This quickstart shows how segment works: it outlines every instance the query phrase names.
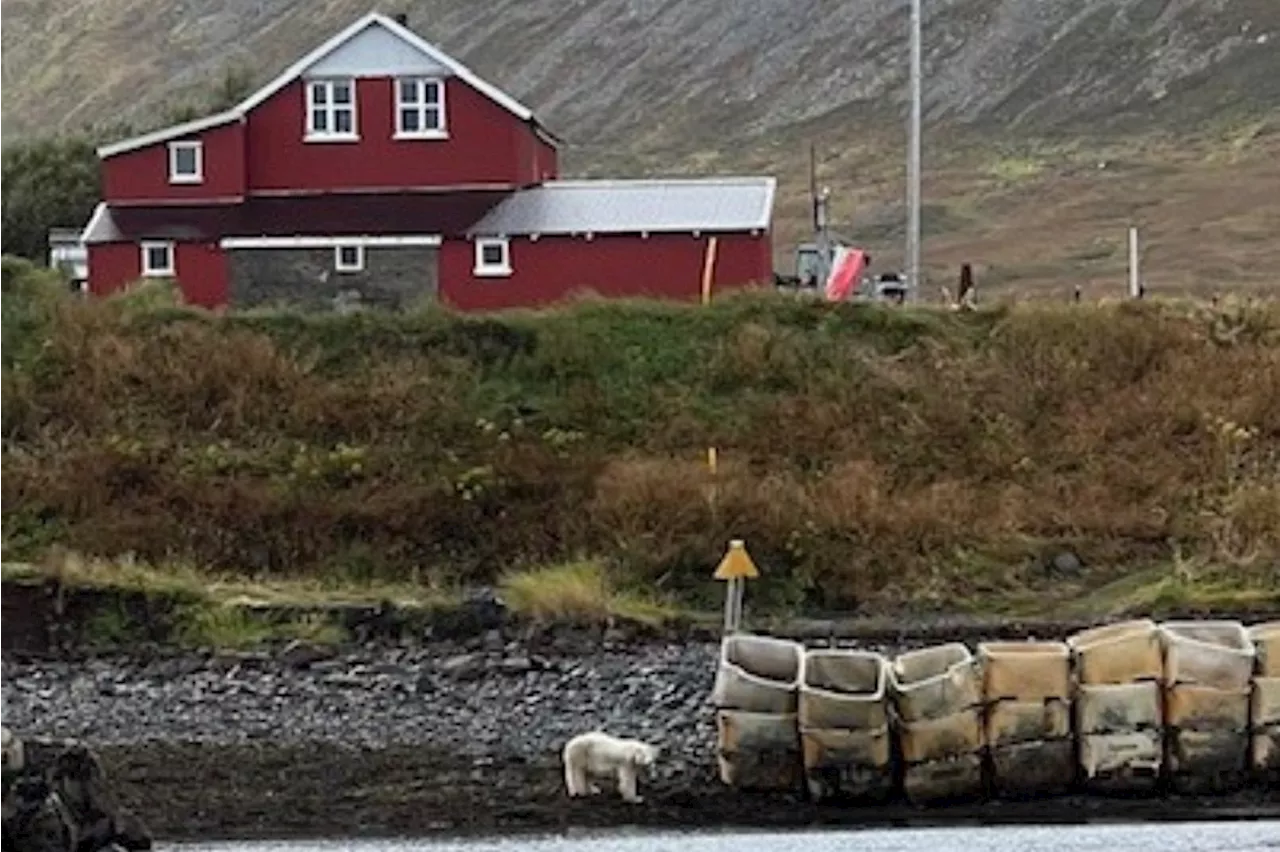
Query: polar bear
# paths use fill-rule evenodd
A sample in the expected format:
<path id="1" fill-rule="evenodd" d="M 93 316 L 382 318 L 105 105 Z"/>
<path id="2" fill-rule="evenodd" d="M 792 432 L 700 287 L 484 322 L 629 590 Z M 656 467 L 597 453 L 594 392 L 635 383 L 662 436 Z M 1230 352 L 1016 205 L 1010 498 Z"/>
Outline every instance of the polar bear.
<path id="1" fill-rule="evenodd" d="M 620 794 L 625 801 L 635 803 L 644 801 L 637 793 L 637 773 L 639 769 L 652 767 L 660 752 L 660 748 L 635 739 L 616 738 L 600 730 L 576 735 L 566 743 L 562 753 L 567 791 L 570 797 L 585 796 L 601 792 L 590 778 L 616 775 Z"/>
<path id="2" fill-rule="evenodd" d="M 26 754 L 21 741 L 16 737 L 11 730 L 0 725 L 0 770 L 7 771 L 11 774 L 17 774 L 27 767 Z"/>

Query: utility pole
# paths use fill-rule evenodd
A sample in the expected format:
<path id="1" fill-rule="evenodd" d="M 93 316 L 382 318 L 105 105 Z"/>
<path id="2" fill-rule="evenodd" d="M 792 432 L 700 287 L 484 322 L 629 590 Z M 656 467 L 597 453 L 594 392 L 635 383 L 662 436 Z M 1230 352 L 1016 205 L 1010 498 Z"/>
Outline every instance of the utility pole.
<path id="1" fill-rule="evenodd" d="M 829 191 L 826 187 L 819 189 L 817 170 L 816 145 L 810 144 L 810 190 L 813 220 L 814 239 L 819 261 L 818 266 L 818 294 L 820 296 L 832 269 L 832 251 L 828 227 L 828 204 Z"/>
<path id="2" fill-rule="evenodd" d="M 1140 269 L 1139 238 L 1138 228 L 1131 226 L 1129 230 L 1129 297 L 1137 300 L 1143 296 L 1143 290 Z"/>
<path id="3" fill-rule="evenodd" d="M 922 21 L 921 0 L 910 0 L 910 109 L 907 178 L 907 200 L 908 214 L 906 256 L 905 260 L 909 300 L 917 300 L 919 293 L 921 222 L 921 111 L 922 89 Z"/>

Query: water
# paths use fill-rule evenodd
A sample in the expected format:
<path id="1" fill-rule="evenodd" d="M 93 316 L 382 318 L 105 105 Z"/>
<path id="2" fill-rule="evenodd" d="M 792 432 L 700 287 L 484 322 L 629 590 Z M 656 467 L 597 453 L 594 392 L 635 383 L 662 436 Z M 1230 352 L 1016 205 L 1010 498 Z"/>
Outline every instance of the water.
<path id="1" fill-rule="evenodd" d="M 286 842 L 248 842 L 157 845 L 166 852 L 750 852 L 1002 852 L 1255 852 L 1280 850 L 1280 820 L 1258 821 L 1179 823 L 1119 825 L 1027 826 L 774 832 L 613 833 L 475 840 L 373 840 Z"/>

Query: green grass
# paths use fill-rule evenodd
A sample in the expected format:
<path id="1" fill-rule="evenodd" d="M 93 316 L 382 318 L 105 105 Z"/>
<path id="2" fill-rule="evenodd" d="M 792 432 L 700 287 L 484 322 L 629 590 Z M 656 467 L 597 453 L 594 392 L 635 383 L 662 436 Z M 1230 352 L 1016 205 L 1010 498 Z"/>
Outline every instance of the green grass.
<path id="1" fill-rule="evenodd" d="M 673 607 L 642 593 L 617 589 L 600 563 L 585 560 L 565 564 L 508 573 L 502 576 L 499 583 L 503 599 L 513 611 L 538 621 L 551 622 L 604 622 L 613 616 L 652 625 L 661 624 L 678 613 Z"/>

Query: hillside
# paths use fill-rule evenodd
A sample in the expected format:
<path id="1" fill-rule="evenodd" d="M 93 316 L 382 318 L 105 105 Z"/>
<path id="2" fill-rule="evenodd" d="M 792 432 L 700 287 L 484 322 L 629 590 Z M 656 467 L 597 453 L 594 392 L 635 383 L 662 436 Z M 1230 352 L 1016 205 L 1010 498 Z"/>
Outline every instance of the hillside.
<path id="1" fill-rule="evenodd" d="M 730 537 L 745 536 L 767 575 L 752 593 L 761 602 L 884 614 L 909 609 L 1003 608 L 1042 615 L 1071 601 L 1094 616 L 1126 607 L 1231 601 L 1275 605 L 1280 580 L 1280 313 L 1276 306 L 1144 304 L 1022 306 L 967 314 L 818 303 L 774 294 L 727 297 L 710 308 L 614 302 L 484 320 L 440 313 L 324 315 L 254 312 L 218 316 L 166 307 L 155 292 L 84 304 L 50 289 L 24 265 L 6 262 L 4 309 L 5 559 L 31 559 L 52 543 L 104 557 L 185 562 L 237 578 L 410 583 L 441 590 L 494 581 L 509 570 L 596 559 L 618 586 L 690 605 L 712 605 L 707 574 Z M 709 445 L 720 452 L 714 481 L 703 461 Z"/>
<path id="2" fill-rule="evenodd" d="M 1123 273 L 1123 227 L 1132 219 L 1150 228 L 1149 274 L 1167 290 L 1267 287 L 1262 271 L 1279 267 L 1280 193 L 1258 191 L 1277 179 L 1274 116 L 1280 103 L 1280 5 L 1268 0 L 958 0 L 926 4 L 926 263 L 939 282 L 963 260 L 976 261 L 981 283 L 1026 292 L 1095 282 L 1098 289 L 1117 287 Z M 620 175 L 765 170 L 782 179 L 778 228 L 779 267 L 806 228 L 807 146 L 818 141 L 842 230 L 863 242 L 887 265 L 896 264 L 901 235 L 903 108 L 906 74 L 905 3 L 894 0 L 761 0 L 711 4 L 692 0 L 496 0 L 484 3 L 436 0 L 380 8 L 408 11 L 411 26 L 532 106 L 569 142 L 564 162 L 571 173 Z M 262 83 L 367 8 L 367 0 L 150 3 L 139 0 L 3 0 L 3 127 L 6 140 L 121 121 L 154 125 L 167 108 L 200 99 L 233 68 Z"/>

